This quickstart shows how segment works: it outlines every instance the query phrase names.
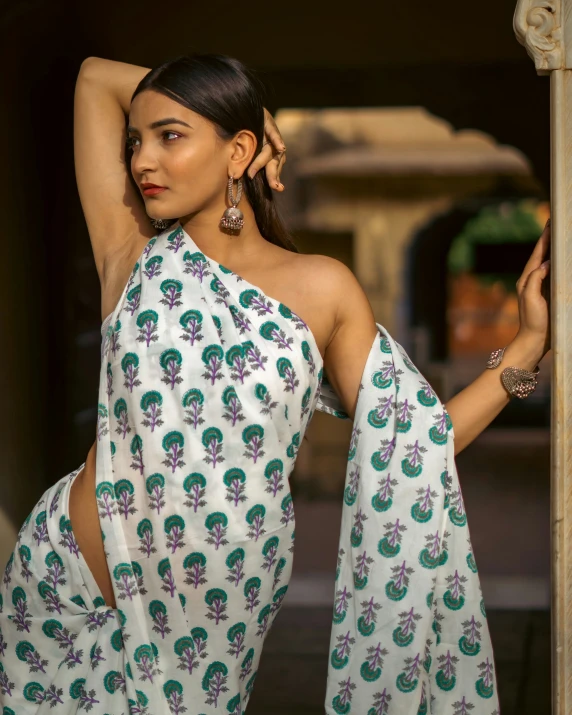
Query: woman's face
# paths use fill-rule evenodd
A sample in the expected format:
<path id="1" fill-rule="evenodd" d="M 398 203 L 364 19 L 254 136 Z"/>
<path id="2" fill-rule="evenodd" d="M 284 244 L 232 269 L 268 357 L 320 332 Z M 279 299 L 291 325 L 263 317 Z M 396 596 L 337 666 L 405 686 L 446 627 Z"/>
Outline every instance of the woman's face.
<path id="1" fill-rule="evenodd" d="M 218 135 L 213 124 L 201 116 L 162 94 L 147 90 L 136 96 L 131 105 L 129 118 L 128 141 L 132 148 L 131 169 L 144 201 L 148 215 L 152 218 L 168 219 L 194 215 L 200 212 L 222 214 L 225 207 L 225 190 L 227 186 L 231 148 L 229 143 L 222 140 Z M 145 184 L 154 184 L 163 190 L 155 191 Z"/>

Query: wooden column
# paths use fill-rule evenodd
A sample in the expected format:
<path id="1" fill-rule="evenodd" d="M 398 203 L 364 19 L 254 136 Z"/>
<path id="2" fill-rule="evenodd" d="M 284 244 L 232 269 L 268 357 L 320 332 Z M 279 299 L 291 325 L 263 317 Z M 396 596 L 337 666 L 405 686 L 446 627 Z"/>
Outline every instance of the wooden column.
<path id="1" fill-rule="evenodd" d="M 515 13 L 514 24 L 516 35 L 534 61 L 538 73 L 550 75 L 551 87 L 551 181 L 552 253 L 551 274 L 552 345 L 553 353 L 551 445 L 552 634 L 552 715 L 570 715 L 572 709 L 572 208 L 572 0 L 519 0 Z"/>

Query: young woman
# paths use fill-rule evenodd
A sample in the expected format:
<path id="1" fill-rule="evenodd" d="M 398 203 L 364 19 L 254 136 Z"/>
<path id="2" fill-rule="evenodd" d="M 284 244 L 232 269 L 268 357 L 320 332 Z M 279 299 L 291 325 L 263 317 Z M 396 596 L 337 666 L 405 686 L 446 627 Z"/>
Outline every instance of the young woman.
<path id="1" fill-rule="evenodd" d="M 453 457 L 479 435 L 515 394 L 523 398 L 534 386 L 534 368 L 549 348 L 549 317 L 541 286 L 548 273 L 549 228 L 544 231 L 518 283 L 521 327 L 516 338 L 471 385 L 443 406 L 400 347 L 374 319 L 368 300 L 350 270 L 330 257 L 297 254 L 275 210 L 271 190 L 279 191 L 285 148 L 253 78 L 238 61 L 219 56 L 180 57 L 153 70 L 95 58 L 84 61 L 77 82 L 75 102 L 75 155 L 77 182 L 102 288 L 103 337 L 97 438 L 83 465 L 48 490 L 23 526 L 0 591 L 0 699 L 4 715 L 90 710 L 94 713 L 243 713 L 250 698 L 264 639 L 285 595 L 292 566 L 294 517 L 288 481 L 301 440 L 315 408 L 354 420 L 345 493 L 326 709 L 327 713 L 494 713 L 497 703 L 493 655 Z M 167 227 L 158 235 L 150 220 Z"/>

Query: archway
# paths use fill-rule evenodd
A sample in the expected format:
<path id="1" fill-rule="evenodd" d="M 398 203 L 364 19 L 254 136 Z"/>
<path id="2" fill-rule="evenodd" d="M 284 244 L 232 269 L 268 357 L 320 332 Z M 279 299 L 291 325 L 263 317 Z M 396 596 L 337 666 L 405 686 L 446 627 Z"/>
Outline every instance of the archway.
<path id="1" fill-rule="evenodd" d="M 484 196 L 476 196 L 454 205 L 450 210 L 436 216 L 417 232 L 409 248 L 406 267 L 408 289 L 406 307 L 412 356 L 444 400 L 449 399 L 479 374 L 490 351 L 509 343 L 518 329 L 518 309 L 515 284 L 541 231 L 541 227 L 548 214 L 547 204 L 538 199 L 515 192 L 500 191 Z M 539 380 L 539 388 L 528 401 L 516 404 L 512 402 L 493 422 L 493 426 L 546 427 L 549 423 L 549 387 L 546 369 Z"/>

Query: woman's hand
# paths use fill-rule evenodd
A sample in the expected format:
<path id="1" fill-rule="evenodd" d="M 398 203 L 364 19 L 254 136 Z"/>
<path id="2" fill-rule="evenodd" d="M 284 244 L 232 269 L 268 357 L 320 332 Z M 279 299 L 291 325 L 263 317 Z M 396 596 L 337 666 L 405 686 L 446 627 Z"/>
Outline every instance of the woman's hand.
<path id="1" fill-rule="evenodd" d="M 519 314 L 520 326 L 515 341 L 522 341 L 537 347 L 540 357 L 544 356 L 550 348 L 550 318 L 548 281 L 546 280 L 550 269 L 550 259 L 548 259 L 551 236 L 550 221 L 549 220 L 528 261 L 516 285 L 519 304 Z"/>
<path id="2" fill-rule="evenodd" d="M 280 173 L 286 160 L 286 149 L 280 133 L 272 115 L 265 108 L 264 113 L 265 120 L 264 131 L 264 140 L 262 150 L 252 163 L 247 172 L 249 177 L 253 178 L 259 170 L 265 167 L 267 180 L 272 189 L 278 191 L 283 191 L 284 187 L 280 180 Z"/>
<path id="3" fill-rule="evenodd" d="M 509 402 L 510 397 L 499 378 L 505 366 L 513 366 L 530 371 L 534 370 L 542 358 L 550 348 L 550 322 L 549 305 L 545 288 L 550 265 L 548 258 L 550 242 L 550 226 L 548 222 L 527 263 L 522 274 L 517 283 L 520 325 L 517 336 L 507 347 L 501 365 L 491 369 L 485 369 L 478 378 L 447 402 L 446 408 L 452 421 L 455 435 L 455 456 L 471 443 L 492 421 Z"/>

